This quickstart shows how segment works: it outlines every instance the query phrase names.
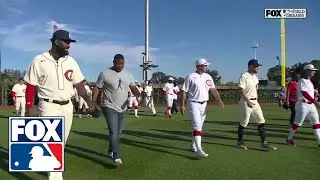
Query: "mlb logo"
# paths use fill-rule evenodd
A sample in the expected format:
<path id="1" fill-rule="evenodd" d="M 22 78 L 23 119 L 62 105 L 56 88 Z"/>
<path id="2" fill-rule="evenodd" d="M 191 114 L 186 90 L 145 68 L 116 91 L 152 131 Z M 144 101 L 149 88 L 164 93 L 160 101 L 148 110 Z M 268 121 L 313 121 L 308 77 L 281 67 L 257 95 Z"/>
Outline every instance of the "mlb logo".
<path id="1" fill-rule="evenodd" d="M 9 117 L 9 172 L 29 172 L 60 172 L 64 171 L 64 117 Z"/>

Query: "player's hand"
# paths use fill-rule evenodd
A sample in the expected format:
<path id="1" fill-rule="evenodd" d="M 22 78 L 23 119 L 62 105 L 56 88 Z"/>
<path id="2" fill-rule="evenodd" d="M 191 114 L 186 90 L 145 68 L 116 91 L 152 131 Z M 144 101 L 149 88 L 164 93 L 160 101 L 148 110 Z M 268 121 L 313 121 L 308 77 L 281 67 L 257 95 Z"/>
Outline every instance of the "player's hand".
<path id="1" fill-rule="evenodd" d="M 180 110 L 182 115 L 184 115 L 186 113 L 186 109 L 185 106 L 181 106 L 181 109 Z"/>
<path id="2" fill-rule="evenodd" d="M 95 109 L 96 103 L 94 103 L 91 101 L 90 101 L 87 103 L 89 107 L 89 111 L 90 113 L 94 111 Z"/>
<path id="3" fill-rule="evenodd" d="M 253 107 L 255 104 L 250 101 L 248 103 L 247 101 L 247 106 L 251 108 L 253 108 Z"/>
<path id="4" fill-rule="evenodd" d="M 220 101 L 219 104 L 222 110 L 224 108 L 224 104 L 223 101 Z"/>

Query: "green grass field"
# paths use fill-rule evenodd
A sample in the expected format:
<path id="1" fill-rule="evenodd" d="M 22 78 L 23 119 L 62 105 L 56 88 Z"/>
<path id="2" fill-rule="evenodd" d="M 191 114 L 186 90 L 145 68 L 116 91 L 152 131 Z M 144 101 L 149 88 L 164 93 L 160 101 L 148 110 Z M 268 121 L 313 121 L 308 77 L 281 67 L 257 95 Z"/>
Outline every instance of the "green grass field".
<path id="1" fill-rule="evenodd" d="M 233 179 L 271 180 L 282 179 L 299 179 L 318 180 L 320 168 L 320 149 L 316 148 L 317 144 L 309 122 L 305 122 L 301 130 L 296 137 L 296 142 L 300 147 L 290 147 L 283 144 L 288 132 L 288 121 L 289 113 L 275 104 L 263 105 L 264 114 L 266 119 L 267 141 L 278 147 L 278 151 L 266 152 L 261 150 L 256 126 L 253 121 L 246 130 L 245 139 L 250 149 L 243 151 L 235 148 L 238 114 L 237 105 L 226 105 L 225 110 L 220 110 L 217 106 L 208 108 L 208 115 L 204 127 L 203 148 L 209 154 L 208 158 L 200 160 L 193 159 L 194 154 L 188 150 L 190 145 L 191 135 L 190 122 L 186 116 L 180 114 L 171 119 L 164 118 L 163 108 L 157 117 L 142 116 L 138 119 L 131 115 L 127 115 L 121 142 L 121 152 L 124 165 L 119 169 L 114 169 L 107 157 L 107 127 L 104 119 L 82 118 L 74 117 L 72 131 L 69 137 L 65 155 L 66 162 L 64 176 L 64 180 L 106 180 L 164 180 L 175 179 L 179 180 L 212 179 L 224 180 Z M 43 174 L 31 173 L 8 173 L 8 121 L 6 116 L 12 115 L 12 111 L 1 111 L 0 126 L 1 130 L 0 147 L 1 166 L 0 180 L 18 179 L 22 180 L 37 179 L 47 179 Z"/>

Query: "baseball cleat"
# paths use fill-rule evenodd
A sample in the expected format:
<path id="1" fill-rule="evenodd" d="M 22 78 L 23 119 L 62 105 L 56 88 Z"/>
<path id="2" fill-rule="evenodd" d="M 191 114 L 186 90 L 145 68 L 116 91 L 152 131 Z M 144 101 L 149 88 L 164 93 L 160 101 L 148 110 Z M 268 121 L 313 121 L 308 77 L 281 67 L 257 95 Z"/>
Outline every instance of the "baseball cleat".
<path id="1" fill-rule="evenodd" d="M 193 152 L 197 152 L 197 151 L 196 147 L 192 146 L 188 149 Z"/>
<path id="2" fill-rule="evenodd" d="M 236 145 L 238 149 L 239 148 L 245 150 L 247 150 L 248 149 L 244 142 L 242 141 L 238 141 Z"/>
<path id="3" fill-rule="evenodd" d="M 203 158 L 210 156 L 209 155 L 203 151 L 199 151 L 201 152 L 196 152 L 196 157 L 200 159 Z"/>
<path id="4" fill-rule="evenodd" d="M 286 144 L 292 146 L 296 147 L 296 145 L 293 140 L 290 140 L 286 139 Z"/>
<path id="5" fill-rule="evenodd" d="M 138 114 L 137 116 L 136 114 L 135 117 L 139 118 Z"/>
<path id="6" fill-rule="evenodd" d="M 119 157 L 118 159 L 116 159 L 114 160 L 114 164 L 116 168 L 119 168 L 123 163 Z"/>
<path id="7" fill-rule="evenodd" d="M 261 148 L 265 149 L 266 150 L 277 150 L 277 148 L 273 146 L 268 144 L 268 143 L 265 142 L 261 144 Z"/>

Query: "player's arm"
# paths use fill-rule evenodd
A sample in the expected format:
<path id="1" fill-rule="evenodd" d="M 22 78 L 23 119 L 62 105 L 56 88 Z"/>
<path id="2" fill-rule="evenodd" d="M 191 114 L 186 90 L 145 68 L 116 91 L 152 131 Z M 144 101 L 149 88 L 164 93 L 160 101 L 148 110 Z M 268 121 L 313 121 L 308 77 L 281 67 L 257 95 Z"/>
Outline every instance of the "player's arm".
<path id="1" fill-rule="evenodd" d="M 306 81 L 301 80 L 303 81 L 300 81 L 300 84 L 299 84 L 301 88 L 301 92 L 304 98 L 308 100 L 306 101 L 312 102 L 310 103 L 314 103 L 315 101 L 315 99 L 309 94 L 307 86 L 305 82 Z"/>
<path id="2" fill-rule="evenodd" d="M 289 102 L 289 98 L 291 93 L 291 83 L 289 83 L 287 88 L 286 95 L 286 101 Z"/>
<path id="3" fill-rule="evenodd" d="M 134 96 L 139 97 L 141 94 L 137 86 L 136 85 L 136 84 L 132 75 L 130 73 L 129 82 L 130 82 L 129 87 L 131 91 L 131 92 Z"/>
<path id="4" fill-rule="evenodd" d="M 181 96 L 181 107 L 184 107 L 185 105 L 186 100 L 187 96 L 187 92 L 189 91 L 190 81 L 188 77 L 190 76 L 186 77 L 181 90 L 182 91 Z"/>
<path id="5" fill-rule="evenodd" d="M 11 91 L 12 100 L 15 102 L 16 100 L 16 85 L 14 85 Z"/>
<path id="6" fill-rule="evenodd" d="M 85 87 L 84 80 L 85 79 L 81 71 L 79 66 L 74 59 L 74 64 L 75 68 L 74 69 L 72 81 L 77 90 L 79 96 L 80 96 L 89 104 L 91 101 L 90 97 L 88 95 L 87 91 Z"/>
<path id="7" fill-rule="evenodd" d="M 164 98 L 167 94 L 167 83 L 166 83 L 163 88 L 163 92 Z"/>
<path id="8" fill-rule="evenodd" d="M 92 99 L 93 103 L 98 104 L 100 103 L 101 93 L 102 93 L 101 89 L 103 88 L 105 81 L 104 75 L 102 71 L 99 75 L 95 85 L 92 91 Z"/>
<path id="9" fill-rule="evenodd" d="M 219 92 L 216 88 L 213 80 L 211 76 L 209 77 L 211 77 L 211 81 L 212 83 L 210 85 L 210 91 L 211 93 L 219 104 L 223 103 L 222 102 Z"/>
<path id="10" fill-rule="evenodd" d="M 251 103 L 249 98 L 247 96 L 245 91 L 246 85 L 246 80 L 244 76 L 241 76 L 239 80 L 239 85 L 238 85 L 241 97 L 248 103 Z"/>
<path id="11" fill-rule="evenodd" d="M 39 69 L 38 64 L 36 60 L 33 60 L 30 65 L 26 73 L 25 72 L 24 81 L 25 81 L 27 85 L 26 86 L 26 107 L 27 107 L 28 115 L 31 115 L 31 113 L 29 110 L 32 108 L 35 95 L 37 86 L 38 86 L 38 79 L 39 75 L 38 70 Z"/>

